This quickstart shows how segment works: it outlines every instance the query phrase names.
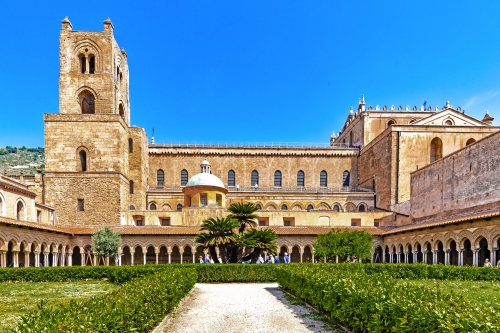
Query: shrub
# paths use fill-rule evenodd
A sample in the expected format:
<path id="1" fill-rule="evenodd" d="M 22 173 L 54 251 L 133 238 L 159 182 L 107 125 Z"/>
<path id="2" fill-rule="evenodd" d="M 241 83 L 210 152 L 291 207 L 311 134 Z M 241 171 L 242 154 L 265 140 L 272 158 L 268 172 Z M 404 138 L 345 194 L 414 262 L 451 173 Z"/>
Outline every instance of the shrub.
<path id="1" fill-rule="evenodd" d="M 279 284 L 286 290 L 309 303 L 327 315 L 334 321 L 339 322 L 349 327 L 356 332 L 465 332 L 500 332 L 500 320 L 491 308 L 473 304 L 452 294 L 442 293 L 436 290 L 414 285 L 409 282 L 399 282 L 387 275 L 376 273 L 366 274 L 363 265 L 354 264 L 349 265 L 295 265 L 280 266 L 276 272 Z"/>
<path id="2" fill-rule="evenodd" d="M 197 277 L 195 269 L 160 269 L 159 271 L 141 278 L 133 279 L 126 283 L 118 290 L 103 296 L 94 297 L 89 300 L 80 302 L 72 301 L 68 304 L 55 307 L 49 307 L 45 304 L 40 304 L 38 309 L 23 317 L 15 332 L 58 332 L 62 331 L 75 332 L 147 332 L 162 320 L 166 314 L 176 306 L 179 302 L 194 286 Z M 145 273 L 152 271 L 144 269 L 135 271 Z"/>
<path id="3" fill-rule="evenodd" d="M 233 264 L 219 265 L 199 264 L 194 266 L 198 273 L 198 282 L 276 282 L 276 268 L 281 265 L 263 264 Z"/>

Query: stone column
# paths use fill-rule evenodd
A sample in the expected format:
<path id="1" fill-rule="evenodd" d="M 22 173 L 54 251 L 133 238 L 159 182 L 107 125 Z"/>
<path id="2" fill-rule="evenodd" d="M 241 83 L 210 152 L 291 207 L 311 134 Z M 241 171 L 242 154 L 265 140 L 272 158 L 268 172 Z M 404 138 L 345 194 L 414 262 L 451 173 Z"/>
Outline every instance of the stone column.
<path id="1" fill-rule="evenodd" d="M 458 266 L 463 266 L 463 257 L 464 249 L 459 249 L 458 252 L 458 263 L 457 261 Z"/>
<path id="2" fill-rule="evenodd" d="M 405 263 L 409 263 L 409 253 L 411 253 L 407 251 L 406 253 L 405 251 Z"/>
<path id="3" fill-rule="evenodd" d="M 396 262 L 399 263 L 400 263 L 400 252 L 397 252 L 396 255 Z"/>
<path id="4" fill-rule="evenodd" d="M 445 253 L 445 265 L 449 265 L 450 263 L 450 256 L 451 250 L 447 250 Z"/>
<path id="5" fill-rule="evenodd" d="M 492 265 L 492 266 L 496 266 L 496 262 L 497 260 L 496 255 L 496 251 L 499 249 L 495 247 L 492 247 L 490 250 L 490 261 Z"/>
<path id="6" fill-rule="evenodd" d="M 418 259 L 418 251 L 414 251 L 413 254 L 413 263 L 417 263 Z"/>
<path id="7" fill-rule="evenodd" d="M 481 249 L 478 248 L 474 249 L 473 256 L 473 266 L 478 266 L 478 254 L 480 250 Z"/>
<path id="8" fill-rule="evenodd" d="M 180 250 L 179 249 L 180 255 L 180 262 L 182 265 L 183 261 L 183 252 L 184 252 L 182 247 L 182 251 Z M 219 258 L 219 253 L 218 256 Z"/>
<path id="9" fill-rule="evenodd" d="M 422 255 L 423 261 L 424 262 L 422 263 L 427 264 L 427 253 L 428 253 L 426 250 L 422 252 L 423 256 Z"/>
<path id="10" fill-rule="evenodd" d="M 3 268 L 7 267 L 6 266 L 6 251 L 0 251 L 0 266 Z"/>
<path id="11" fill-rule="evenodd" d="M 156 264 L 159 264 L 159 254 L 157 253 L 155 253 L 156 260 Z"/>
<path id="12" fill-rule="evenodd" d="M 81 253 L 81 260 L 82 266 L 86 266 L 85 257 L 85 253 Z"/>
<path id="13" fill-rule="evenodd" d="M 122 256 L 120 253 L 118 256 L 118 265 L 121 266 L 122 266 Z"/>
<path id="14" fill-rule="evenodd" d="M 35 267 L 39 267 L 39 252 L 34 252 L 35 259 L 34 266 Z"/>
<path id="15" fill-rule="evenodd" d="M 13 267 L 18 267 L 18 259 L 19 251 L 12 251 L 13 265 Z"/>
<path id="16" fill-rule="evenodd" d="M 192 262 L 194 265 L 196 258 L 195 257 L 195 253 L 193 253 L 192 256 Z"/>
<path id="17" fill-rule="evenodd" d="M 438 262 L 437 258 L 438 250 L 434 250 L 433 253 L 433 264 L 437 264 L 437 260 Z"/>
<path id="18" fill-rule="evenodd" d="M 135 265 L 134 264 L 134 254 L 136 253 L 131 251 L 130 254 L 131 252 L 131 266 Z"/>
<path id="19" fill-rule="evenodd" d="M 303 259 L 304 247 L 302 246 L 299 247 L 300 258 L 300 262 L 303 262 Z"/>
<path id="20" fill-rule="evenodd" d="M 384 250 L 382 253 L 382 263 L 384 263 L 385 265 L 386 261 L 386 254 Z"/>
<path id="21" fill-rule="evenodd" d="M 315 263 L 315 258 L 313 253 L 312 256 L 312 262 Z"/>
<path id="22" fill-rule="evenodd" d="M 68 261 L 68 266 L 72 266 L 72 253 L 68 253 L 67 255 Z"/>
<path id="23" fill-rule="evenodd" d="M 171 247 L 167 247 L 168 257 L 168 264 L 171 264 L 171 251 L 172 253 Z"/>
<path id="24" fill-rule="evenodd" d="M 146 254 L 143 250 L 143 264 L 146 265 L 147 261 Z"/>
<path id="25" fill-rule="evenodd" d="M 48 268 L 49 264 L 49 254 L 50 253 L 46 252 L 44 254 L 44 266 L 47 266 Z"/>
<path id="26" fill-rule="evenodd" d="M 339 258 L 340 257 L 336 256 L 336 263 L 339 263 Z M 325 258 L 325 263 L 326 261 L 326 256 Z"/>

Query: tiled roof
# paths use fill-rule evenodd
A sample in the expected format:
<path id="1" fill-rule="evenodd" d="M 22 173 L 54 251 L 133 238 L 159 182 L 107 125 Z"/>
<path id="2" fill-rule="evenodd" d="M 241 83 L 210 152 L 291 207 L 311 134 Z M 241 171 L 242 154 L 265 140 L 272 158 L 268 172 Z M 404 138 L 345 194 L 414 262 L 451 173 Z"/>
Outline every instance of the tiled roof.
<path id="1" fill-rule="evenodd" d="M 500 216 L 500 210 L 491 210 L 473 213 L 474 214 L 464 214 L 446 217 L 422 223 L 412 224 L 399 227 L 393 229 L 384 233 L 384 235 L 388 235 L 396 233 L 405 231 L 422 229 L 431 227 L 440 226 L 456 223 L 467 221 L 494 217 L 496 216 Z"/>

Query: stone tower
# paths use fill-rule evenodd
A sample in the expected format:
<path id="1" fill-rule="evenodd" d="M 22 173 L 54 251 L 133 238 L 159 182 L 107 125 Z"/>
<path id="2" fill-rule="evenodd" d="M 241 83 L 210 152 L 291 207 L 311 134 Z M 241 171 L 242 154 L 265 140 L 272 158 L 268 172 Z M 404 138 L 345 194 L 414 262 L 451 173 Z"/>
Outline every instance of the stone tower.
<path id="1" fill-rule="evenodd" d="M 121 223 L 120 212 L 131 209 L 145 209 L 148 161 L 147 138 L 144 129 L 130 126 L 129 77 L 126 52 L 120 49 L 113 35 L 113 25 L 109 19 L 104 21 L 104 30 L 100 32 L 80 31 L 73 31 L 69 19 L 65 18 L 62 22 L 60 40 L 59 114 L 44 114 L 45 134 L 45 179 L 46 203 L 57 209 L 59 225 L 117 225 Z"/>

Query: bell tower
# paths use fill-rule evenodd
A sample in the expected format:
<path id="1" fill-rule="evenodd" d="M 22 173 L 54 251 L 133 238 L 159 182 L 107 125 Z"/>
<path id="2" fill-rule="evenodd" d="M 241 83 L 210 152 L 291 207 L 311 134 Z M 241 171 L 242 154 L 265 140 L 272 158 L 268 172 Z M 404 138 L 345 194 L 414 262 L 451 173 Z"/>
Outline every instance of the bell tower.
<path id="1" fill-rule="evenodd" d="M 140 209 L 143 204 L 146 188 L 146 176 L 143 170 L 147 170 L 147 138 L 144 129 L 130 126 L 129 73 L 126 52 L 118 46 L 113 34 L 113 24 L 109 18 L 104 21 L 104 31 L 74 31 L 71 23 L 67 17 L 62 22 L 60 40 L 59 114 L 44 114 L 45 136 L 45 171 L 46 203 L 56 208 L 58 216 L 58 223 L 65 225 L 120 225 L 120 212 L 132 208 Z"/>

